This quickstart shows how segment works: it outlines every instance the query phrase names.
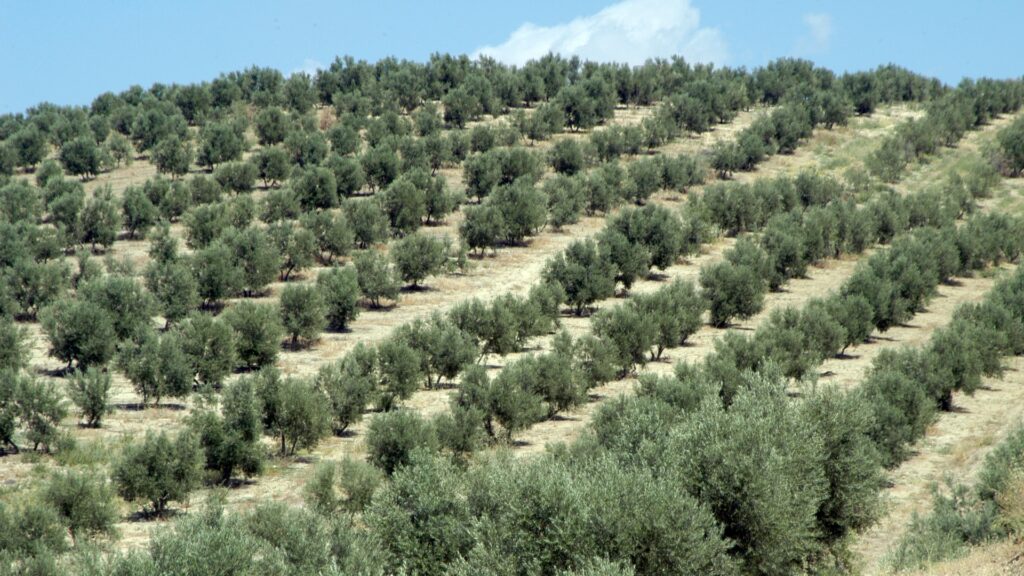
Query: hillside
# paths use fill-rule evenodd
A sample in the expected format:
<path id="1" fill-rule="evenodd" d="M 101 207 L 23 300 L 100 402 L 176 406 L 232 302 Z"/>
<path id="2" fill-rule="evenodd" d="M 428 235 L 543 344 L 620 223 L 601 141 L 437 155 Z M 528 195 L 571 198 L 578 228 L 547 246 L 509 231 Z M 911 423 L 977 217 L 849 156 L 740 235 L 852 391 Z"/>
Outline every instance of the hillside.
<path id="1" fill-rule="evenodd" d="M 972 551 L 951 532 L 922 558 L 985 557 L 994 575 L 1013 572 L 1024 449 L 1013 442 L 1024 419 L 1024 296 L 1022 195 L 1024 82 L 979 80 L 952 87 L 894 66 L 840 75 L 802 60 L 781 59 L 751 71 L 658 60 L 634 67 L 549 56 L 518 68 L 438 54 L 426 63 L 341 59 L 312 76 L 255 67 L 194 85 L 159 85 L 100 95 L 86 108 L 43 105 L 0 119 L 0 557 L 11 573 L 665 574 L 887 573 L 896 548 L 924 531 L 910 522 L 933 509 L 931 487 L 950 479 L 972 494 L 954 509 L 988 545 Z M 935 574 L 961 574 L 975 563 L 957 559 L 934 565 Z"/>

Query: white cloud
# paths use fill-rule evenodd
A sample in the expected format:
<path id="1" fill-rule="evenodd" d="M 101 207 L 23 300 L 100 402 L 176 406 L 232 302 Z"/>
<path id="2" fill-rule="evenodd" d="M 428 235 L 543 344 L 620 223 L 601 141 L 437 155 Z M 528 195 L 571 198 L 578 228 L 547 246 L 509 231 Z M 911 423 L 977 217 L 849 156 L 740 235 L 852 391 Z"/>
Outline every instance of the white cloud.
<path id="1" fill-rule="evenodd" d="M 801 46 L 804 51 L 815 52 L 820 52 L 827 49 L 831 38 L 833 29 L 831 15 L 823 13 L 811 13 L 803 15 L 803 20 L 808 29 L 809 37 L 801 42 Z"/>
<path id="2" fill-rule="evenodd" d="M 301 73 L 305 73 L 312 76 L 318 71 L 327 68 L 324 64 L 314 59 L 307 58 L 300 67 L 292 70 L 291 74 Z"/>
<path id="3" fill-rule="evenodd" d="M 473 56 L 487 55 L 505 63 L 520 65 L 551 52 L 566 56 L 577 55 L 584 59 L 642 64 L 648 58 L 681 55 L 691 62 L 714 62 L 722 65 L 727 59 L 726 43 L 716 28 L 700 28 L 700 13 L 688 0 L 623 0 L 592 15 L 577 18 L 567 23 L 550 26 L 539 26 L 525 22 L 500 45 L 481 47 Z"/>

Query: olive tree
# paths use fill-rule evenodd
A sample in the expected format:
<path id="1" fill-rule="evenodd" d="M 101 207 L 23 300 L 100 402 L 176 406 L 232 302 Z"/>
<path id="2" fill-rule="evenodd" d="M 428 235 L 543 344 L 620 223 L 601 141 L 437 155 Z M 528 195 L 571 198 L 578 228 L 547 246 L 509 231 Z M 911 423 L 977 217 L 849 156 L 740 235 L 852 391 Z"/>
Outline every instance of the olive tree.
<path id="1" fill-rule="evenodd" d="M 399 294 L 400 283 L 393 268 L 386 257 L 374 250 L 367 250 L 357 254 L 354 261 L 359 289 L 362 294 L 369 302 L 371 307 L 380 309 L 382 300 L 386 299 L 396 301 Z"/>
<path id="2" fill-rule="evenodd" d="M 197 281 L 191 270 L 187 261 L 176 259 L 163 262 L 154 261 L 149 264 L 145 271 L 145 280 L 148 291 L 156 300 L 158 313 L 164 317 L 168 325 L 172 324 L 182 319 L 199 306 L 200 300 Z"/>
<path id="3" fill-rule="evenodd" d="M 284 331 L 279 310 L 275 304 L 261 304 L 247 301 L 237 303 L 229 308 L 222 317 L 234 332 L 237 357 L 243 367 L 250 369 L 258 369 L 273 364 L 277 357 Z"/>
<path id="4" fill-rule="evenodd" d="M 208 167 L 212 170 L 219 164 L 230 161 L 240 159 L 246 147 L 242 126 L 236 123 L 222 121 L 209 123 L 203 127 L 200 133 L 200 143 L 197 161 L 200 165 Z"/>
<path id="5" fill-rule="evenodd" d="M 263 420 L 266 432 L 280 438 L 280 452 L 282 456 L 294 454 L 297 449 L 312 448 L 323 438 L 329 434 L 331 427 L 330 403 L 323 393 L 310 382 L 299 378 L 281 378 L 275 375 L 265 375 L 259 382 L 258 394 L 262 401 L 263 409 Z"/>
<path id="6" fill-rule="evenodd" d="M 147 231 L 156 223 L 158 216 L 158 209 L 139 186 L 129 186 L 122 194 L 122 199 L 121 203 L 124 227 L 130 237 L 135 238 L 139 236 L 145 237 Z"/>
<path id="7" fill-rule="evenodd" d="M 105 415 L 112 411 L 109 401 L 111 382 L 111 377 L 108 371 L 93 368 L 74 372 L 68 387 L 68 396 L 82 414 L 87 426 L 95 428 L 100 427 L 102 419 Z"/>
<path id="8" fill-rule="evenodd" d="M 96 176 L 100 171 L 101 150 L 92 137 L 80 136 L 62 146 L 60 152 L 60 160 L 66 171 L 73 175 L 80 176 L 84 179 Z"/>
<path id="9" fill-rule="evenodd" d="M 435 450 L 437 445 L 436 435 L 429 421 L 413 411 L 399 410 L 377 415 L 371 420 L 367 430 L 366 439 L 369 454 L 368 461 L 390 475 L 403 466 L 409 464 L 412 452 L 417 449 Z"/>
<path id="10" fill-rule="evenodd" d="M 255 226 L 250 226 L 229 237 L 228 241 L 233 257 L 233 262 L 237 264 L 234 268 L 240 273 L 241 279 L 240 283 L 243 294 L 248 296 L 261 294 L 266 291 L 268 285 L 275 279 L 282 264 L 282 256 L 274 238 L 265 229 Z"/>
<path id="11" fill-rule="evenodd" d="M 201 388 L 219 389 L 225 378 L 235 368 L 237 361 L 237 354 L 234 334 L 229 325 L 225 322 L 205 314 L 193 314 L 177 325 L 175 329 L 188 367 L 196 382 Z"/>
<path id="12" fill-rule="evenodd" d="M 111 315 L 97 303 L 76 299 L 63 299 L 43 310 L 41 319 L 42 327 L 50 342 L 50 355 L 66 363 L 69 369 L 73 364 L 82 369 L 92 366 L 103 366 L 113 357 L 117 337 Z"/>
<path id="13" fill-rule="evenodd" d="M 262 412 L 255 385 L 252 380 L 243 378 L 225 388 L 222 400 L 222 415 L 210 410 L 200 410 L 190 415 L 188 421 L 190 429 L 197 437 L 205 455 L 205 468 L 216 472 L 216 480 L 224 484 L 229 483 L 237 468 L 248 478 L 262 472 L 265 451 L 261 442 L 262 430 Z"/>
<path id="14" fill-rule="evenodd" d="M 442 267 L 447 260 L 445 243 L 438 239 L 420 234 L 413 234 L 396 242 L 391 249 L 391 257 L 401 278 L 415 288 L 428 276 L 436 274 L 441 271 Z"/>
<path id="15" fill-rule="evenodd" d="M 63 396 L 54 382 L 38 380 L 32 376 L 6 374 L 5 379 L 13 376 L 14 395 L 16 399 L 17 417 L 23 427 L 26 440 L 33 445 L 33 450 L 38 450 L 41 445 L 48 454 L 61 438 L 60 423 L 67 414 L 66 404 Z"/>
<path id="16" fill-rule="evenodd" d="M 105 311 L 112 322 L 116 337 L 121 340 L 126 340 L 134 337 L 146 329 L 151 322 L 155 306 L 154 298 L 133 278 L 119 274 L 109 274 L 83 283 L 78 287 L 78 297 L 84 301 L 95 304 Z"/>
<path id="17" fill-rule="evenodd" d="M 121 456 L 114 464 L 111 476 L 119 495 L 129 502 L 142 501 L 148 503 L 154 515 L 163 515 L 171 501 L 183 502 L 193 490 L 199 487 L 202 480 L 203 456 L 201 447 L 196 437 L 189 433 L 180 433 L 173 440 L 164 432 L 156 433 L 149 431 L 141 441 L 136 441 L 125 447 Z"/>
<path id="18" fill-rule="evenodd" d="M 334 330 L 344 330 L 359 314 L 358 302 L 360 297 L 360 291 L 355 266 L 346 266 L 341 268 L 331 268 L 320 273 L 317 277 L 317 286 L 321 293 L 326 309 L 325 315 L 330 328 Z"/>
<path id="19" fill-rule="evenodd" d="M 286 331 L 290 335 L 292 348 L 298 348 L 300 338 L 309 342 L 315 341 L 327 323 L 325 302 L 321 293 L 315 286 L 296 285 L 292 284 L 285 287 L 282 291 L 280 297 L 280 311 L 283 325 Z"/>
<path id="20" fill-rule="evenodd" d="M 591 240 L 574 242 L 562 253 L 549 260 L 542 274 L 544 281 L 556 283 L 561 286 L 566 295 L 566 302 L 574 308 L 577 315 L 582 315 L 586 308 L 596 301 L 613 296 L 615 287 L 615 267 L 605 254 L 601 253 L 598 244 Z"/>
<path id="21" fill-rule="evenodd" d="M 82 211 L 80 222 L 80 231 L 81 235 L 79 239 L 82 243 L 90 243 L 94 252 L 98 244 L 107 248 L 112 245 L 120 229 L 121 220 L 109 186 L 105 186 L 95 193 L 93 198 L 86 202 Z"/>
<path id="22" fill-rule="evenodd" d="M 189 142 L 172 135 L 161 140 L 152 151 L 151 158 L 159 173 L 169 174 L 173 177 L 179 177 L 187 174 L 194 157 L 194 152 Z"/>
<path id="23" fill-rule="evenodd" d="M 747 319 L 762 310 L 765 287 L 764 283 L 753 268 L 745 265 L 735 265 L 728 261 L 703 267 L 700 276 L 701 293 L 707 302 L 710 313 L 710 323 L 717 327 L 724 327 L 734 318 Z"/>
<path id="24" fill-rule="evenodd" d="M 158 336 L 154 330 L 139 338 L 137 342 L 130 343 L 119 352 L 118 365 L 132 384 L 137 394 L 141 396 L 143 408 L 152 400 L 158 405 L 163 397 L 184 398 L 193 391 L 195 373 L 190 365 L 190 359 L 186 355 L 182 345 L 182 338 L 176 330 Z"/>
<path id="25" fill-rule="evenodd" d="M 334 431 L 337 435 L 344 433 L 349 426 L 360 421 L 371 399 L 377 383 L 376 366 L 376 352 L 371 348 L 365 347 L 360 344 L 353 351 L 337 362 L 326 365 L 319 370 L 314 380 L 315 387 L 329 398 Z"/>

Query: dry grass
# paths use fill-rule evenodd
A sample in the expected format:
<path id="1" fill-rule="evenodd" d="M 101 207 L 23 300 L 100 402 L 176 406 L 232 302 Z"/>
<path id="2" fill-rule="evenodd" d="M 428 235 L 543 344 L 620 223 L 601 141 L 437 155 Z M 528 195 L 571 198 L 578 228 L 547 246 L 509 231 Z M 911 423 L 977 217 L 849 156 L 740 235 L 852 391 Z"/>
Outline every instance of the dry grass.
<path id="1" fill-rule="evenodd" d="M 973 548 L 968 554 L 960 558 L 937 563 L 919 571 L 909 572 L 906 576 L 1019 576 L 1024 573 L 1024 556 L 1022 552 L 1024 548 L 1024 542 L 1008 540 Z"/>

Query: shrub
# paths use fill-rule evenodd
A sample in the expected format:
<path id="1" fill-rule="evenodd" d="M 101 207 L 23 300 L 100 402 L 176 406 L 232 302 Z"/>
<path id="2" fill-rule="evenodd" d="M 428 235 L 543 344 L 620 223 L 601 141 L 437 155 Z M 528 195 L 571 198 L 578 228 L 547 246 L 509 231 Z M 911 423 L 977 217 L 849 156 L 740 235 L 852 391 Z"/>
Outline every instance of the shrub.
<path id="1" fill-rule="evenodd" d="M 136 186 L 130 186 L 122 193 L 122 210 L 124 227 L 130 237 L 145 236 L 148 229 L 155 224 L 158 214 L 157 209 L 141 189 Z"/>
<path id="2" fill-rule="evenodd" d="M 197 159 L 199 165 L 208 167 L 212 170 L 219 164 L 230 161 L 240 159 L 246 147 L 242 130 L 243 126 L 226 122 L 206 124 L 200 132 L 200 144 Z"/>
<path id="3" fill-rule="evenodd" d="M 255 226 L 251 226 L 229 236 L 227 244 L 232 254 L 231 263 L 235 264 L 234 269 L 238 275 L 238 284 L 245 295 L 255 295 L 264 292 L 269 284 L 274 280 L 282 264 L 283 257 L 273 239 L 264 229 Z M 236 278 L 230 278 L 233 282 Z"/>
<path id="4" fill-rule="evenodd" d="M 186 230 L 186 244 L 193 249 L 200 249 L 206 247 L 219 237 L 228 226 L 226 204 L 222 203 L 195 206 L 186 212 L 184 219 Z"/>
<path id="5" fill-rule="evenodd" d="M 708 507 L 723 527 L 723 534 L 735 540 L 735 552 L 749 571 L 768 574 L 783 574 L 797 569 L 818 547 L 817 513 L 822 502 L 828 495 L 829 485 L 823 470 L 823 441 L 784 394 L 782 382 L 763 376 L 751 376 L 750 390 L 741 392 L 728 410 L 701 410 L 685 421 L 671 438 L 668 449 L 670 461 L 679 465 L 671 475 L 682 488 Z"/>
<path id="6" fill-rule="evenodd" d="M 419 352 L 423 363 L 422 370 L 426 378 L 428 388 L 440 386 L 444 379 L 453 380 L 465 366 L 473 362 L 478 356 L 478 348 L 474 337 L 438 314 L 434 314 L 426 321 L 419 319 L 400 328 L 396 335 Z"/>
<path id="7" fill-rule="evenodd" d="M 552 147 L 549 153 L 548 162 L 556 173 L 563 174 L 571 176 L 579 172 L 583 169 L 585 163 L 582 149 L 575 140 L 564 139 L 556 142 Z"/>
<path id="8" fill-rule="evenodd" d="M 272 224 L 269 229 L 269 233 L 280 255 L 280 261 L 281 280 L 288 281 L 294 273 L 298 273 L 312 265 L 317 251 L 317 242 L 312 232 L 304 228 L 299 228 L 292 223 L 283 221 Z"/>
<path id="9" fill-rule="evenodd" d="M 546 208 L 546 199 L 541 191 L 525 178 L 507 185 L 498 187 L 492 194 L 488 200 L 488 204 L 498 209 L 502 215 L 504 239 L 508 244 L 520 244 L 528 237 L 536 234 L 545 223 L 547 219 Z"/>
<path id="10" fill-rule="evenodd" d="M 73 376 L 69 385 L 68 396 L 75 405 L 81 412 L 86 421 L 87 426 L 96 428 L 100 427 L 102 418 L 112 411 L 109 401 L 111 378 L 109 373 L 95 368 L 89 368 L 83 371 L 76 371 Z"/>
<path id="11" fill-rule="evenodd" d="M 158 173 L 169 174 L 173 177 L 178 177 L 187 174 L 194 158 L 194 149 L 188 140 L 179 138 L 173 134 L 162 140 L 154 147 L 150 156 L 153 163 L 156 167 Z"/>
<path id="12" fill-rule="evenodd" d="M 566 225 L 578 222 L 586 201 L 579 179 L 562 176 L 557 176 L 544 181 L 543 190 L 547 197 L 548 221 L 555 229 L 560 229 Z"/>
<path id="13" fill-rule="evenodd" d="M 288 123 L 288 115 L 280 108 L 275 106 L 273 107 L 268 107 L 259 112 L 254 119 L 254 127 L 259 143 L 263 146 L 268 146 L 282 142 L 287 135 Z"/>
<path id="14" fill-rule="evenodd" d="M 975 489 L 979 498 L 983 500 L 998 502 L 999 496 L 1004 495 L 1024 468 L 1024 428 L 1019 427 L 1012 431 L 987 455 L 978 475 L 978 480 Z"/>
<path id="15" fill-rule="evenodd" d="M 217 168 L 213 175 L 214 178 L 223 189 L 232 191 L 236 193 L 249 193 L 254 189 L 257 179 L 260 175 L 260 169 L 256 164 L 248 160 L 225 163 Z"/>
<path id="16" fill-rule="evenodd" d="M 100 168 L 100 159 L 101 151 L 92 137 L 82 136 L 63 144 L 60 149 L 59 156 L 61 162 L 67 172 L 73 175 L 80 176 L 84 179 L 98 175 Z"/>
<path id="17" fill-rule="evenodd" d="M 373 146 L 366 150 L 360 159 L 367 182 L 372 190 L 384 190 L 398 175 L 399 165 L 397 156 L 391 148 L 385 145 Z"/>
<path id="18" fill-rule="evenodd" d="M 866 400 L 870 405 L 874 421 L 869 433 L 881 455 L 883 464 L 889 468 L 897 464 L 904 458 L 907 445 L 921 436 L 934 417 L 935 403 L 921 383 L 898 368 L 898 358 L 883 352 L 875 361 L 867 378 L 861 386 Z"/>
<path id="19" fill-rule="evenodd" d="M 504 218 L 501 210 L 491 204 L 485 204 L 480 206 L 468 206 L 464 212 L 464 218 L 459 227 L 459 235 L 470 249 L 482 254 L 486 248 L 496 249 L 497 245 L 506 235 Z"/>
<path id="20" fill-rule="evenodd" d="M 466 499 L 456 491 L 460 486 L 460 477 L 456 465 L 417 450 L 413 455 L 411 463 L 397 470 L 390 481 L 380 488 L 364 514 L 365 520 L 371 531 L 375 545 L 381 552 L 382 572 L 397 572 L 403 569 L 419 574 L 443 574 L 446 564 L 468 554 L 473 542 L 472 536 L 465 528 L 471 517 Z"/>
<path id="21" fill-rule="evenodd" d="M 265 187 L 277 186 L 280 183 L 288 179 L 290 167 L 290 160 L 285 150 L 279 146 L 271 146 L 263 148 L 254 154 L 253 161 L 258 176 L 263 182 Z"/>
<path id="22" fill-rule="evenodd" d="M 362 460 L 346 458 L 338 463 L 326 462 L 317 466 L 312 480 L 306 486 L 305 499 L 308 506 L 320 514 L 329 516 L 343 510 L 354 513 L 361 512 L 370 504 L 373 495 L 384 479 L 380 470 Z"/>
<path id="23" fill-rule="evenodd" d="M 115 335 L 120 340 L 133 338 L 150 326 L 155 305 L 152 296 L 133 278 L 115 274 L 108 275 L 93 279 L 79 286 L 78 295 L 84 302 L 92 303 L 100 307 L 112 321 Z"/>
<path id="24" fill-rule="evenodd" d="M 69 270 L 62 262 L 37 262 L 28 258 L 23 258 L 16 261 L 12 267 L 8 268 L 7 277 L 7 282 L 12 298 L 20 310 L 31 318 L 35 318 L 40 310 L 56 301 L 64 292 L 68 284 Z M 5 303 L 5 307 L 10 305 Z"/>
<path id="25" fill-rule="evenodd" d="M 80 225 L 80 242 L 91 244 L 92 249 L 95 253 L 97 245 L 101 245 L 106 249 L 112 245 L 120 229 L 120 220 L 117 207 L 112 197 L 110 186 L 105 186 L 95 193 L 91 199 L 86 202 L 81 212 Z"/>
<path id="26" fill-rule="evenodd" d="M 677 280 L 668 286 L 648 295 L 634 297 L 635 306 L 645 322 L 654 327 L 655 335 L 653 342 L 652 359 L 660 359 L 665 349 L 680 346 L 700 327 L 706 303 L 697 292 L 692 282 Z"/>
<path id="27" fill-rule="evenodd" d="M 824 471 L 828 486 L 827 496 L 821 503 L 817 516 L 823 539 L 830 543 L 837 542 L 872 525 L 881 513 L 881 506 L 879 489 L 882 484 L 881 457 L 870 435 L 873 422 L 871 407 L 860 393 L 843 393 L 832 387 L 823 387 L 811 392 L 801 406 L 805 416 L 814 426 L 824 445 Z"/>
<path id="28" fill-rule="evenodd" d="M 995 537 L 997 509 L 988 502 L 979 502 L 965 485 L 953 485 L 952 480 L 947 480 L 944 494 L 937 485 L 932 487 L 932 509 L 923 515 L 915 514 L 902 537 L 893 548 L 889 561 L 893 568 L 904 571 L 923 567 L 929 563 L 941 561 L 959 555 L 965 546 L 981 544 Z"/>
<path id="29" fill-rule="evenodd" d="M 382 241 L 388 237 L 388 218 L 377 202 L 368 200 L 364 201 L 349 201 L 345 205 L 346 214 L 351 225 L 357 246 L 361 248 L 365 248 Z"/>
<path id="30" fill-rule="evenodd" d="M 625 236 L 632 243 L 644 246 L 651 254 L 651 265 L 663 270 L 674 264 L 682 251 L 684 239 L 682 227 L 677 217 L 671 211 L 661 206 L 649 205 L 641 208 L 624 210 L 614 218 L 611 225 Z"/>
<path id="31" fill-rule="evenodd" d="M 643 204 L 662 186 L 662 170 L 659 160 L 655 158 L 636 160 L 628 166 L 629 181 L 631 185 L 627 188 L 627 199 L 633 200 L 638 206 Z"/>
<path id="32" fill-rule="evenodd" d="M 420 227 L 426 215 L 426 194 L 410 179 L 403 177 L 391 183 L 383 193 L 381 201 L 382 207 L 389 220 L 391 226 L 395 233 L 403 235 L 412 233 Z"/>
<path id="33" fill-rule="evenodd" d="M 282 220 L 295 218 L 299 216 L 301 209 L 297 198 L 294 192 L 288 187 L 284 187 L 279 189 L 272 189 L 265 194 L 260 206 L 260 220 L 266 223 L 270 223 Z"/>
<path id="34" fill-rule="evenodd" d="M 77 541 L 80 535 L 114 534 L 115 530 L 114 525 L 118 516 L 117 508 L 113 498 L 113 492 L 107 484 L 105 479 L 88 473 L 69 470 L 54 472 L 47 480 L 42 489 L 42 500 L 55 510 L 70 534 L 73 541 Z"/>
<path id="35" fill-rule="evenodd" d="M 1024 122 L 1018 119 L 997 134 L 997 138 L 1001 160 L 1004 165 L 1004 170 L 1011 176 L 1019 176 L 1024 169 Z"/>
<path id="36" fill-rule="evenodd" d="M 338 123 L 331 127 L 327 132 L 328 139 L 330 140 L 332 151 L 342 156 L 349 155 L 356 153 L 361 144 L 359 134 L 353 127 Z"/>
<path id="37" fill-rule="evenodd" d="M 38 450 L 41 445 L 48 454 L 61 438 L 59 426 L 67 411 L 63 396 L 53 382 L 39 381 L 30 376 L 22 377 L 15 376 L 11 383 L 15 386 L 14 395 L 17 405 L 18 417 L 23 427 L 26 440 L 33 444 L 33 450 Z"/>
<path id="38" fill-rule="evenodd" d="M 27 355 L 28 351 L 26 340 L 27 332 L 10 319 L 0 316 L 0 372 L 9 370 L 15 372 L 26 366 L 28 361 Z"/>
<path id="39" fill-rule="evenodd" d="M 541 397 L 532 390 L 538 384 L 537 363 L 533 357 L 525 357 L 509 364 L 489 383 L 485 377 L 478 375 L 470 380 L 468 389 L 466 383 L 467 374 L 463 376 L 463 388 L 470 392 L 470 396 L 479 396 L 478 402 L 484 406 L 487 417 L 485 425 L 491 436 L 495 436 L 495 430 L 487 422 L 493 420 L 501 425 L 505 433 L 504 440 L 510 442 L 514 434 L 543 419 L 547 412 Z"/>
<path id="40" fill-rule="evenodd" d="M 159 337 L 153 331 L 141 336 L 138 342 L 134 342 L 122 349 L 118 361 L 119 366 L 131 382 L 135 390 L 142 398 L 143 407 L 152 399 L 157 405 L 164 396 L 178 398 L 186 396 L 192 391 L 195 374 L 182 347 L 180 337 L 177 332 L 171 332 Z"/>

